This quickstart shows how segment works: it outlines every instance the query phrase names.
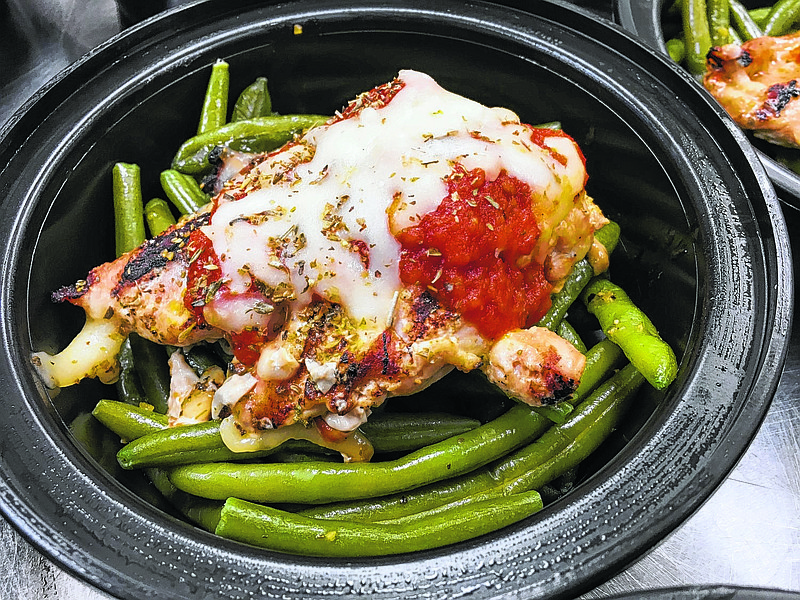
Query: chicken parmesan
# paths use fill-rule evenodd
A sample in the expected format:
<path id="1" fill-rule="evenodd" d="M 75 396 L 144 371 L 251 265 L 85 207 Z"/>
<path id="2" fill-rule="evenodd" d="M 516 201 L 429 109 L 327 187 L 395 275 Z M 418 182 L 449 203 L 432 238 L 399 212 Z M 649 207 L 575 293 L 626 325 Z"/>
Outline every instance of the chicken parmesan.
<path id="1" fill-rule="evenodd" d="M 32 358 L 47 385 L 58 388 L 92 376 L 111 383 L 117 376 L 116 354 L 130 332 L 161 344 L 185 348 L 203 342 L 225 341 L 234 355 L 226 372 L 197 377 L 177 352 L 169 359 L 172 379 L 169 412 L 171 424 L 219 418 L 225 443 L 234 450 L 253 450 L 274 443 L 273 432 L 312 431 L 319 439 L 336 439 L 356 429 L 385 398 L 415 393 L 455 368 L 464 371 L 479 369 L 511 397 L 537 407 L 569 397 L 579 383 L 585 360 L 579 351 L 554 333 L 537 325 L 574 263 L 588 256 L 598 273 L 608 266 L 594 232 L 608 222 L 585 190 L 587 175 L 583 155 L 574 140 L 559 130 L 526 126 L 511 110 L 487 107 L 441 88 L 430 76 L 406 69 L 393 80 L 359 96 L 328 121 L 274 151 L 249 158 L 205 207 L 126 255 L 92 269 L 84 280 L 56 291 L 52 297 L 84 308 L 87 324 L 67 349 L 55 356 L 37 352 Z"/>

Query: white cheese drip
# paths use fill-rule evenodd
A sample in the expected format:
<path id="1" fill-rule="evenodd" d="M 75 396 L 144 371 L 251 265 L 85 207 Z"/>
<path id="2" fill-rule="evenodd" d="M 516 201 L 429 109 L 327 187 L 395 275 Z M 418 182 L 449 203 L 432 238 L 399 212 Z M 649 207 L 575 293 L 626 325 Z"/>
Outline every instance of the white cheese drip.
<path id="1" fill-rule="evenodd" d="M 343 305 L 351 317 L 378 332 L 388 327 L 394 295 L 400 288 L 399 267 L 400 246 L 392 233 L 419 222 L 420 216 L 437 208 L 447 193 L 446 179 L 457 162 L 469 170 L 480 166 L 491 181 L 503 170 L 525 182 L 548 202 L 541 212 L 550 213 L 555 203 L 564 207 L 583 186 L 583 166 L 575 151 L 562 148 L 567 138 L 550 138 L 559 144 L 558 151 L 570 159 L 566 167 L 530 141 L 530 132 L 512 111 L 487 107 L 444 90 L 426 74 L 402 70 L 398 77 L 405 85 L 388 104 L 380 108 L 366 107 L 356 116 L 309 131 L 304 139 L 314 150 L 313 158 L 239 200 L 222 202 L 203 231 L 211 240 L 233 292 L 244 292 L 253 276 L 270 286 L 292 286 L 296 309 L 309 303 L 313 292 Z M 279 257 L 274 249 L 279 239 L 294 239 L 292 251 Z M 267 173 L 281 172 L 280 155 L 260 167 Z M 244 222 L 240 218 L 268 211 L 270 216 L 259 223 Z M 368 268 L 362 254 L 368 250 Z M 296 146 L 284 152 L 298 152 Z"/>

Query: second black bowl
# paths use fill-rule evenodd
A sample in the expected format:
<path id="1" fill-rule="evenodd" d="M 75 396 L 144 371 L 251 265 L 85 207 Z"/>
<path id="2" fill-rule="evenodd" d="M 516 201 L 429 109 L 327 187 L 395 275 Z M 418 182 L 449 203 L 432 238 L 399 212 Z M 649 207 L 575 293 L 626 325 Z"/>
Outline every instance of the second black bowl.
<path id="1" fill-rule="evenodd" d="M 666 55 L 667 53 L 662 25 L 662 14 L 665 4 L 664 0 L 617 0 L 617 17 L 620 24 L 626 29 L 638 37 L 645 43 Z M 800 210 L 800 176 L 780 163 L 769 155 L 769 143 L 753 140 L 758 155 L 778 193 L 779 197 L 784 204 Z"/>

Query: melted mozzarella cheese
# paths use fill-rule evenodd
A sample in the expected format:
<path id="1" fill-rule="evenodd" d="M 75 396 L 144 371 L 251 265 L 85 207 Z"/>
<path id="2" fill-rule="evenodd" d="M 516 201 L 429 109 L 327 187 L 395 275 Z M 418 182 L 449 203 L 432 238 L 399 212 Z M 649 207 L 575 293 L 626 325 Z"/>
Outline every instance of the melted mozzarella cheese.
<path id="1" fill-rule="evenodd" d="M 297 310 L 311 301 L 312 292 L 344 306 L 353 320 L 379 331 L 391 324 L 393 303 L 400 286 L 399 268 L 400 246 L 393 234 L 420 221 L 421 216 L 436 209 L 447 194 L 447 178 L 457 162 L 469 170 L 480 167 L 491 181 L 503 170 L 530 185 L 543 219 L 568 213 L 574 196 L 583 188 L 584 168 L 573 141 L 562 137 L 546 138 L 545 145 L 555 144 L 560 155 L 569 159 L 562 165 L 549 151 L 531 143 L 529 127 L 520 124 L 517 115 L 505 109 L 491 108 L 446 91 L 427 75 L 412 71 L 401 71 L 398 78 L 405 84 L 387 104 L 379 108 L 368 106 L 352 117 L 310 130 L 300 142 L 269 158 L 236 183 L 244 190 L 255 178 L 261 182 L 239 201 L 224 195 L 204 231 L 212 241 L 226 279 L 234 292 L 244 293 L 253 277 L 274 289 L 281 289 Z M 284 168 L 296 156 L 304 156 L 300 165 Z"/>

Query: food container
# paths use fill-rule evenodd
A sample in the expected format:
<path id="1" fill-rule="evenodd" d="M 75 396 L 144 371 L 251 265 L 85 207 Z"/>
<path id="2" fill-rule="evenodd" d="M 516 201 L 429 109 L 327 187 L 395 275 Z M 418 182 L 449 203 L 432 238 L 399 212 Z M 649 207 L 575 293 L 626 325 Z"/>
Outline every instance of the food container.
<path id="1" fill-rule="evenodd" d="M 7 241 L 0 267 L 2 356 L 0 373 L 5 409 L 0 419 L 0 505 L 6 518 L 42 552 L 75 575 L 119 598 L 320 598 L 358 596 L 418 598 L 573 597 L 608 578 L 642 554 L 682 522 L 712 493 L 747 447 L 767 409 L 783 365 L 791 319 L 792 283 L 787 233 L 773 187 L 742 133 L 723 120 L 721 110 L 671 62 L 593 15 L 543 0 L 521 10 L 482 2 L 387 0 L 353 3 L 330 0 L 273 3 L 235 0 L 191 4 L 135 26 L 72 66 L 27 103 L 0 135 L 0 233 Z M 229 61 L 236 92 L 259 75 L 268 76 L 277 111 L 331 113 L 356 94 L 393 77 L 401 67 L 427 71 L 445 87 L 485 103 L 510 107 L 529 123 L 557 120 L 582 145 L 590 172 L 589 191 L 624 230 L 612 274 L 652 318 L 681 360 L 678 378 L 666 392 L 643 389 L 625 423 L 583 467 L 578 487 L 533 517 L 495 533 L 437 550 L 382 558 L 349 560 L 290 556 L 220 539 L 181 521 L 137 494 L 128 476 L 114 476 L 113 464 L 93 458 L 67 427 L 109 392 L 91 380 L 51 397 L 35 377 L 29 359 L 32 350 L 56 350 L 66 344 L 82 325 L 80 310 L 49 303 L 49 292 L 113 256 L 110 166 L 118 160 L 141 164 L 146 199 L 157 194 L 157 177 L 181 142 L 193 133 L 210 66 L 218 56 Z"/>
<path id="2" fill-rule="evenodd" d="M 617 0 L 616 10 L 619 22 L 624 28 L 640 38 L 645 43 L 666 55 L 667 51 L 661 24 L 661 15 L 665 2 L 661 0 Z M 783 203 L 796 209 L 800 209 L 800 175 L 789 169 L 769 155 L 771 148 L 769 143 L 751 137 L 750 141 L 756 146 L 756 151 Z"/>

